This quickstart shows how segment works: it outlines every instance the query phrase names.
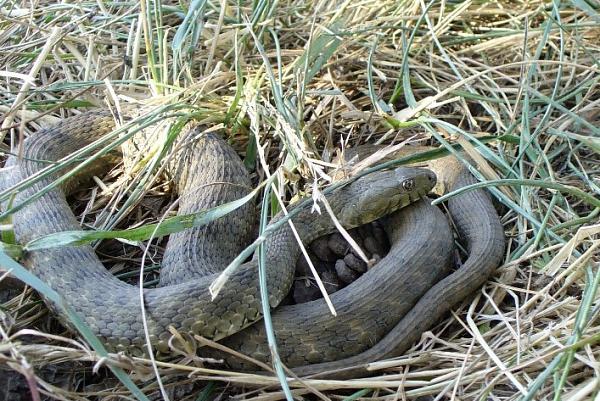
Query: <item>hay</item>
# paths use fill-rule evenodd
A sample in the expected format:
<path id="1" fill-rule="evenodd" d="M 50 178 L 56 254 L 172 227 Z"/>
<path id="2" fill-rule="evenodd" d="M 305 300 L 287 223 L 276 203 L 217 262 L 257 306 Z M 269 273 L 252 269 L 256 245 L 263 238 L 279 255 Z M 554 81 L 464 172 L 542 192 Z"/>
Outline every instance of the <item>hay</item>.
<path id="1" fill-rule="evenodd" d="M 20 137 L 87 107 L 134 104 L 193 106 L 198 119 L 213 126 L 223 126 L 237 149 L 255 169 L 256 182 L 275 172 L 285 172 L 280 194 L 287 201 L 330 183 L 326 168 L 342 145 L 381 141 L 392 144 L 408 138 L 419 143 L 459 142 L 475 156 L 483 179 L 531 180 L 555 183 L 555 190 L 536 185 L 494 187 L 493 196 L 501 206 L 509 247 L 504 264 L 487 284 L 430 331 L 401 358 L 373 363 L 373 377 L 343 381 L 316 380 L 290 381 L 295 398 L 405 400 L 425 396 L 435 400 L 598 399 L 600 385 L 598 299 L 600 226 L 598 220 L 599 208 L 589 201 L 600 194 L 600 130 L 597 123 L 600 95 L 598 68 L 600 21 L 591 1 L 554 4 L 539 2 L 447 2 L 427 4 L 418 1 L 258 2 L 242 5 L 232 1 L 192 2 L 192 10 L 156 2 L 27 3 L 10 1 L 0 4 L 0 98 L 2 149 L 7 154 Z M 203 368 L 201 359 L 189 356 L 168 364 L 113 355 L 107 360 L 59 326 L 30 288 L 12 293 L 0 311 L 0 374 L 7 380 L 24 377 L 13 394 L 30 391 L 34 399 L 47 397 L 67 400 L 133 398 L 132 393 L 104 367 L 109 363 L 123 369 L 144 394 L 152 398 L 189 399 L 236 397 L 240 399 L 271 400 L 285 398 L 277 378 Z M 157 221 L 167 212 L 168 182 L 142 158 L 96 179 L 96 187 L 75 200 L 84 225 L 107 229 Z M 125 244 L 112 241 L 99 248 L 114 272 L 122 272 L 127 262 L 140 262 L 143 248 L 153 257 L 161 255 L 160 243 Z M 157 270 L 146 266 L 146 281 L 152 284 Z M 4 276 L 0 286 L 14 286 L 15 282 Z M 589 198 L 573 196 L 572 187 L 584 192 Z M 159 373 L 164 389 L 159 389 L 155 371 Z"/>

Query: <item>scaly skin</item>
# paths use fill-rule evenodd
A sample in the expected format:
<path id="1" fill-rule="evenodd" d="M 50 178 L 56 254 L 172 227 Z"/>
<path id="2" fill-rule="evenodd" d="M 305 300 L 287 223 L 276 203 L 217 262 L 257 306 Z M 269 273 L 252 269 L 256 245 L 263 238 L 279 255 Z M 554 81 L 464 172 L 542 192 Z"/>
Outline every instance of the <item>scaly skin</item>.
<path id="1" fill-rule="evenodd" d="M 238 332 L 261 318 L 261 310 L 256 261 L 245 263 L 233 274 L 215 300 L 211 300 L 208 288 L 228 261 L 234 258 L 251 238 L 254 212 L 252 205 L 248 204 L 206 227 L 190 230 L 172 236 L 166 250 L 165 261 L 167 272 L 164 287 L 143 290 L 150 342 L 161 352 L 168 352 L 169 325 L 182 333 L 196 334 L 218 340 Z M 79 314 L 109 349 L 134 354 L 145 354 L 145 342 L 138 287 L 126 284 L 109 274 L 90 246 L 71 246 L 28 252 L 23 261 L 33 272 L 63 297 L 64 301 Z M 213 135 L 204 135 L 180 153 L 171 169 L 181 198 L 180 212 L 188 213 L 240 198 L 247 193 L 250 182 L 240 160 L 224 141 Z M 336 215 L 347 228 L 369 222 L 423 197 L 435 183 L 435 176 L 425 169 L 402 168 L 368 175 L 337 190 L 328 199 Z M 0 190 L 5 191 L 48 165 L 41 160 L 58 160 L 102 137 L 114 128 L 112 117 L 106 112 L 89 112 L 64 120 L 55 127 L 35 133 L 23 143 L 23 159 L 10 157 L 0 178 Z M 12 215 L 17 240 L 23 244 L 41 236 L 80 228 L 61 190 L 54 189 Z M 267 280 L 271 306 L 276 306 L 286 294 L 292 282 L 295 264 L 300 252 L 289 226 L 285 223 L 265 242 L 267 261 Z M 328 217 L 315 215 L 306 206 L 293 220 L 302 240 L 306 243 L 336 229 Z M 43 179 L 16 194 L 13 205 L 18 205 L 33 196 L 52 181 L 52 177 Z M 323 340 L 314 338 L 314 347 L 341 346 L 330 342 L 335 335 Z M 363 318 L 354 318 L 349 312 L 346 323 L 360 327 Z M 382 314 L 386 306 L 380 305 L 378 310 L 366 310 L 363 315 Z M 374 337 L 362 336 L 362 347 L 373 345 Z M 65 324 L 69 326 L 68 318 L 50 304 Z M 198 277 L 195 268 L 207 272 L 206 276 Z M 99 163 L 89 170 L 95 172 L 103 165 Z M 375 299 L 383 303 L 386 295 L 382 294 Z M 294 354 L 293 343 L 287 353 Z M 330 355 L 344 357 L 333 350 Z M 388 326 L 394 322 L 383 319 Z"/>
<path id="2" fill-rule="evenodd" d="M 338 360 L 358 354 L 376 345 L 418 301 L 423 294 L 448 273 L 454 247 L 451 230 L 445 217 L 438 208 L 431 205 L 429 200 L 422 200 L 388 216 L 381 220 L 390 240 L 391 248 L 387 255 L 358 279 L 346 287 L 329 296 L 336 309 L 337 317 L 332 316 L 322 299 L 296 305 L 278 307 L 272 314 L 273 327 L 276 334 L 279 355 L 289 368 Z M 263 362 L 270 362 L 270 356 L 264 325 L 256 324 L 221 341 L 225 345 Z M 236 369 L 253 369 L 249 364 L 227 357 L 228 365 Z M 216 358 L 217 354 L 205 353 Z"/>
<path id="3" fill-rule="evenodd" d="M 476 189 L 456 196 L 448 200 L 448 210 L 462 242 L 466 245 L 469 255 L 462 265 L 454 272 L 441 280 L 424 293 L 410 311 L 402 316 L 394 327 L 372 347 L 363 352 L 337 360 L 298 367 L 292 370 L 299 376 L 316 375 L 342 379 L 373 374 L 368 368 L 368 363 L 402 355 L 414 343 L 418 340 L 422 333 L 433 326 L 452 308 L 483 285 L 502 261 L 505 245 L 505 239 L 502 225 L 487 192 L 480 189 Z M 478 182 L 462 164 L 451 156 L 428 162 L 426 166 L 434 171 L 438 178 L 437 192 L 451 191 Z M 399 156 L 431 149 L 424 147 L 406 147 L 394 156 Z M 417 231 L 413 231 L 411 238 L 421 240 L 421 236 Z M 361 149 L 369 154 L 373 150 Z M 419 230 L 416 224 L 412 230 Z"/>

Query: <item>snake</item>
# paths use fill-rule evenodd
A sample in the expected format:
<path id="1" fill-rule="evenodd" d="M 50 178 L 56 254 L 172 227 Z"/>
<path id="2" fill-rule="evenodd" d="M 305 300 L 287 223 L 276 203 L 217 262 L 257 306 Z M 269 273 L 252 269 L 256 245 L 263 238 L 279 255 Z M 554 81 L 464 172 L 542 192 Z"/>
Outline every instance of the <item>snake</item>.
<path id="1" fill-rule="evenodd" d="M 281 360 L 301 376 L 336 371 L 339 377 L 359 374 L 369 361 L 400 355 L 453 306 L 484 284 L 500 263 L 504 252 L 504 236 L 501 223 L 487 192 L 476 189 L 451 198 L 448 203 L 449 214 L 469 254 L 459 270 L 449 272 L 454 251 L 452 233 L 446 218 L 426 197 L 439 176 L 450 191 L 477 181 L 461 164 L 445 160 L 432 171 L 414 166 L 377 171 L 351 181 L 325 196 L 334 216 L 347 229 L 381 218 L 392 245 L 389 253 L 360 279 L 330 296 L 338 315 L 332 316 L 322 300 L 277 307 L 292 285 L 295 262 L 302 253 L 290 224 L 281 224 L 264 241 L 268 297 Z M 237 267 L 214 299 L 208 289 L 225 267 L 253 240 L 256 207 L 249 201 L 232 212 L 208 224 L 171 235 L 164 251 L 159 287 L 141 290 L 111 275 L 90 245 L 73 245 L 27 251 L 20 261 L 61 296 L 65 304 L 77 313 L 110 351 L 145 356 L 148 341 L 158 353 L 168 354 L 174 332 L 211 338 L 260 361 L 270 361 L 271 355 L 263 325 L 255 324 L 262 316 L 257 256 Z M 108 111 L 92 110 L 62 120 L 54 126 L 37 131 L 22 142 L 19 154 L 9 156 L 0 177 L 0 192 L 14 195 L 2 205 L 4 210 L 14 207 L 11 217 L 16 241 L 23 244 L 52 234 L 82 229 L 67 201 L 67 195 L 92 176 L 108 169 L 120 155 L 105 154 L 75 171 L 68 180 L 55 181 L 81 160 L 69 156 L 83 149 L 99 148 L 115 127 L 115 117 Z M 179 197 L 178 215 L 184 216 L 242 198 L 249 193 L 252 183 L 242 161 L 230 145 L 216 134 L 202 132 L 201 126 L 192 126 L 184 136 L 186 146 L 181 146 L 168 168 Z M 301 202 L 292 221 L 303 244 L 337 230 L 330 216 L 313 212 L 310 202 Z M 66 327 L 75 330 L 64 310 L 45 298 L 46 303 Z M 247 369 L 247 362 L 225 357 L 227 365 Z M 283 215 L 277 215 L 269 224 L 275 224 Z M 64 167 L 56 172 L 57 161 Z"/>

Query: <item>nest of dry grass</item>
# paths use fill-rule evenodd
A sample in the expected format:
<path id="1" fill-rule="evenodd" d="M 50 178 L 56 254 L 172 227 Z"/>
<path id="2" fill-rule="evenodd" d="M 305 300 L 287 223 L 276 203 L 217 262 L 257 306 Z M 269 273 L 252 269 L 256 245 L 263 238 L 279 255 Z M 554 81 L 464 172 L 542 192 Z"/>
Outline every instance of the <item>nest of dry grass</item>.
<path id="1" fill-rule="evenodd" d="M 600 384 L 598 302 L 600 227 L 598 216 L 600 132 L 597 121 L 600 99 L 598 66 L 600 25 L 595 2 L 432 2 L 407 1 L 273 2 L 263 0 L 241 5 L 233 1 L 198 1 L 188 5 L 154 2 L 30 3 L 10 1 L 0 3 L 0 99 L 2 150 L 7 155 L 23 136 L 85 108 L 134 103 L 193 106 L 199 121 L 223 128 L 254 170 L 257 181 L 284 168 L 283 196 L 289 200 L 329 181 L 324 169 L 342 147 L 367 142 L 395 143 L 404 140 L 440 145 L 440 141 L 476 144 L 482 180 L 519 179 L 522 185 L 493 186 L 493 195 L 501 208 L 508 244 L 505 262 L 488 283 L 421 338 L 402 358 L 372 363 L 372 377 L 346 381 L 310 380 L 289 382 L 295 399 L 574 400 L 598 399 Z M 4 398 L 111 399 L 124 398 L 217 399 L 228 397 L 257 400 L 285 399 L 278 378 L 205 369 L 199 360 L 187 357 L 169 364 L 114 355 L 105 359 L 55 321 L 34 291 L 4 274 L 1 286 L 14 288 L 0 309 L 0 374 L 6 383 Z M 141 185 L 131 173 L 144 160 L 135 160 L 96 180 L 97 187 L 79 195 L 75 203 L 84 223 L 97 228 L 125 227 L 161 218 L 169 185 L 157 175 Z M 139 262 L 143 246 L 159 255 L 160 244 L 110 242 L 101 248 L 116 273 L 131 261 Z M 135 393 L 106 368 L 120 366 L 141 392 Z M 146 267 L 149 282 L 156 273 Z M 265 149 L 256 153 L 256 139 Z M 137 196 L 126 204 L 134 188 Z M 115 258 L 115 248 L 126 253 Z"/>

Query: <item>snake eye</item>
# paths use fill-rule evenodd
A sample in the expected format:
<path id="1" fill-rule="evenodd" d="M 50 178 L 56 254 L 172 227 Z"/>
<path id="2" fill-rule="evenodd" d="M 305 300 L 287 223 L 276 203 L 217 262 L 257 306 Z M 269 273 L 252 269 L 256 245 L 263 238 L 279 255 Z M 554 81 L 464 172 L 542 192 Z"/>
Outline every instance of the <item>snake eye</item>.
<path id="1" fill-rule="evenodd" d="M 402 182 L 402 186 L 404 190 L 408 191 L 412 191 L 415 187 L 415 181 L 412 179 L 407 179 Z"/>

